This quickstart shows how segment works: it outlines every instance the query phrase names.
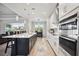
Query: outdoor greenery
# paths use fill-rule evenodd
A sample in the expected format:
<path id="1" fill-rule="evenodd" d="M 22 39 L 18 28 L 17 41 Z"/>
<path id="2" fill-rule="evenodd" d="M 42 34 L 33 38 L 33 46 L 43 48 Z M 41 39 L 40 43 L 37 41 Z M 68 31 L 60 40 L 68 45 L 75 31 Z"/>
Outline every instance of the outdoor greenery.
<path id="1" fill-rule="evenodd" d="M 38 26 L 36 29 L 37 32 L 42 32 L 42 27 Z"/>
<path id="2" fill-rule="evenodd" d="M 6 24 L 6 31 L 9 32 L 11 31 L 11 25 L 10 24 Z"/>

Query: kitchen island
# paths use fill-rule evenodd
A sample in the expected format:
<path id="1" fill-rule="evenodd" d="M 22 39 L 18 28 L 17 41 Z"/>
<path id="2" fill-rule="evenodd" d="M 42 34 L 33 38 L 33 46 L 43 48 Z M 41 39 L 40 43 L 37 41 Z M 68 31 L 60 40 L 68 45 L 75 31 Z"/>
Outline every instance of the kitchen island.
<path id="1" fill-rule="evenodd" d="M 2 37 L 8 39 L 13 39 L 11 40 L 15 43 L 11 45 L 11 55 L 14 56 L 25 56 L 29 54 L 37 39 L 37 37 L 36 33 L 30 33 L 32 34 L 25 33 L 20 34 L 13 35 L 7 36 Z"/>

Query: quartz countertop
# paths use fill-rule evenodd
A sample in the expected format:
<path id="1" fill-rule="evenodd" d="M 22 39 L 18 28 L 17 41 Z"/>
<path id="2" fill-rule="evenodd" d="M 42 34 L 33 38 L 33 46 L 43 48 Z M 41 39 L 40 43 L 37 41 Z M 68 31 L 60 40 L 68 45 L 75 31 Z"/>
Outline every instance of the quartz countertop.
<path id="1" fill-rule="evenodd" d="M 29 38 L 36 34 L 37 33 L 21 33 L 23 34 L 19 34 L 7 36 L 3 36 L 2 38 Z"/>

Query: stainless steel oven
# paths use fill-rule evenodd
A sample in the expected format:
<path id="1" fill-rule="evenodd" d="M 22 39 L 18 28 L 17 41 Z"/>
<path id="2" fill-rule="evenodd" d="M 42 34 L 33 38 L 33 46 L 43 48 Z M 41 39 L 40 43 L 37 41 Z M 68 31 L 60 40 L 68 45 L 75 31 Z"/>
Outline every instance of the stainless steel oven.
<path id="1" fill-rule="evenodd" d="M 78 20 L 77 15 L 79 14 L 75 13 L 77 14 L 74 14 L 66 18 L 61 21 L 60 22 L 59 28 L 60 32 L 59 39 L 59 45 L 67 52 L 71 55 L 74 56 L 78 55 L 77 51 L 78 52 L 77 46 L 78 48 L 78 35 L 77 37 L 78 33 Z"/>
<path id="2" fill-rule="evenodd" d="M 76 51 L 77 53 L 77 40 L 75 39 L 62 36 L 60 36 L 59 39 L 59 45 L 67 52 L 71 55 L 74 56 L 76 56 L 77 55 Z"/>

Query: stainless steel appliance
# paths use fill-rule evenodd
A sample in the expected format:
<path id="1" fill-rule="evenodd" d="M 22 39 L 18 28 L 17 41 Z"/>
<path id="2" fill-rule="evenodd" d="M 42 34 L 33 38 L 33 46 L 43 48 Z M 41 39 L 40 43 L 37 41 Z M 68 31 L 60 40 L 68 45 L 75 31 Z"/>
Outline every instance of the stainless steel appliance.
<path id="1" fill-rule="evenodd" d="M 60 46 L 68 53 L 73 56 L 74 56 L 78 55 L 77 51 L 78 53 L 78 17 L 77 19 L 78 13 L 77 13 L 75 14 L 74 14 L 66 18 L 61 21 L 60 22 L 59 28 L 60 30 L 59 43 Z"/>
<path id="2" fill-rule="evenodd" d="M 78 54 L 76 53 L 77 49 L 76 46 L 77 48 L 77 40 L 73 39 L 74 38 L 69 38 L 61 36 L 60 38 L 59 36 L 59 41 L 60 45 L 64 50 L 65 48 L 65 52 L 66 50 L 70 55 L 75 56 Z"/>

